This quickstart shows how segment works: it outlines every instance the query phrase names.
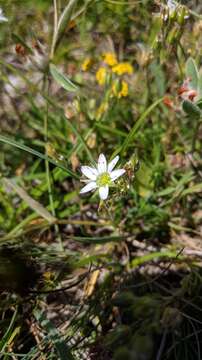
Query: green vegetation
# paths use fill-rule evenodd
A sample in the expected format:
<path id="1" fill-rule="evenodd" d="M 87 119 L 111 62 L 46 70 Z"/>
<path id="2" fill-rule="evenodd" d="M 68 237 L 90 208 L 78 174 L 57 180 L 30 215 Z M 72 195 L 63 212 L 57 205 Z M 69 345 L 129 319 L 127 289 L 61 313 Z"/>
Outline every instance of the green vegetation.
<path id="1" fill-rule="evenodd" d="M 193 0 L 184 2 L 149 0 L 8 0 L 0 1 L 0 80 L 1 84 L 0 111 L 0 353 L 0 359 L 47 360 L 51 359 L 72 360 L 82 359 L 97 360 L 169 360 L 177 359 L 196 360 L 202 358 L 202 272 L 201 268 L 202 248 L 201 242 L 202 230 L 202 52 L 202 6 Z"/>

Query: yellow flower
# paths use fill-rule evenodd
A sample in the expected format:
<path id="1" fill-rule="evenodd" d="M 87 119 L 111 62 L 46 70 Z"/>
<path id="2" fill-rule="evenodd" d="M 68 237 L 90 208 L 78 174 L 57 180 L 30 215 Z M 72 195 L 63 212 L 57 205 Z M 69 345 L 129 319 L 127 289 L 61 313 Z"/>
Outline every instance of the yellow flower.
<path id="1" fill-rule="evenodd" d="M 108 65 L 112 67 L 113 66 L 117 64 L 117 62 L 116 55 L 114 53 L 106 52 L 108 53 L 104 53 L 103 56 L 104 57 L 103 61 Z"/>
<path id="2" fill-rule="evenodd" d="M 92 59 L 90 58 L 86 58 L 81 65 L 81 67 L 82 71 L 86 71 L 89 70 L 89 69 L 92 64 Z"/>
<path id="3" fill-rule="evenodd" d="M 50 281 L 53 276 L 53 272 L 49 271 L 47 271 L 43 273 L 43 278 L 44 276 L 45 280 Z"/>
<path id="4" fill-rule="evenodd" d="M 128 86 L 128 84 L 123 80 L 120 85 L 115 83 L 113 84 L 112 89 L 113 92 L 116 97 L 119 98 L 128 96 L 129 91 Z M 120 86 L 121 84 L 121 88 Z"/>
<path id="5" fill-rule="evenodd" d="M 106 68 L 102 67 L 100 67 L 96 73 L 96 79 L 99 84 L 100 85 L 104 85 L 105 83 L 107 72 L 106 73 Z"/>
<path id="6" fill-rule="evenodd" d="M 118 75 L 128 74 L 132 74 L 133 72 L 133 68 L 131 64 L 127 62 L 123 62 L 119 63 L 117 65 L 113 66 L 112 71 L 113 72 L 117 74 Z"/>
<path id="7" fill-rule="evenodd" d="M 96 116 L 99 120 L 101 118 L 104 113 L 108 110 L 108 103 L 104 102 L 99 106 L 99 107 L 96 112 Z"/>
<path id="8" fill-rule="evenodd" d="M 129 92 L 128 88 L 128 84 L 124 81 L 122 81 L 122 87 L 120 93 L 120 97 L 124 97 L 128 96 L 128 92 Z"/>

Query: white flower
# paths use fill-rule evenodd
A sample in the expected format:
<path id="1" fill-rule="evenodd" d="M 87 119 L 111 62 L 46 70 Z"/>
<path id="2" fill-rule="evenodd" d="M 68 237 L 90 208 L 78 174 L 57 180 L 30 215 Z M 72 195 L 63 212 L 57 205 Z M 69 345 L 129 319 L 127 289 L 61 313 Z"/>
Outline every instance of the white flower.
<path id="1" fill-rule="evenodd" d="M 0 9 L 0 22 L 7 22 L 8 20 L 3 14 L 3 12 L 1 8 Z"/>
<path id="2" fill-rule="evenodd" d="M 164 13 L 163 19 L 166 21 L 170 15 L 171 18 L 172 17 L 173 17 L 175 13 L 180 12 L 182 11 L 182 7 L 177 1 L 173 0 L 167 0 L 167 4 L 164 6 L 161 7 L 166 9 L 167 13 L 165 15 Z M 184 19 L 190 18 L 189 17 L 188 12 L 184 14 Z"/>
<path id="3" fill-rule="evenodd" d="M 83 180 L 88 183 L 82 188 L 80 192 L 81 194 L 97 189 L 99 189 L 99 195 L 102 200 L 106 200 L 108 196 L 109 191 L 109 187 L 114 181 L 125 173 L 125 169 L 121 169 L 113 170 L 119 159 L 119 158 L 118 154 L 112 161 L 110 161 L 108 165 L 105 157 L 104 154 L 100 154 L 98 159 L 98 163 L 97 167 L 83 166 L 81 167 L 81 171 L 83 175 L 84 175 L 89 179 L 87 180 Z"/>
<path id="4" fill-rule="evenodd" d="M 167 6 L 169 10 L 171 13 L 175 11 L 177 7 L 176 1 L 175 3 L 173 0 L 168 0 L 167 2 Z"/>

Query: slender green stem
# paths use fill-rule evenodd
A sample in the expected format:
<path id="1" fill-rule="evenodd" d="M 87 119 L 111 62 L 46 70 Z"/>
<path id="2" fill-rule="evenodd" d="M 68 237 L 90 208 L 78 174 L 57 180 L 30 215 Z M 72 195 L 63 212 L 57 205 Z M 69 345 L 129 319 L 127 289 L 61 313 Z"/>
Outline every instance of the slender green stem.
<path id="1" fill-rule="evenodd" d="M 52 59 L 54 55 L 54 49 L 57 37 L 58 20 L 58 15 L 57 4 L 57 0 L 53 0 L 54 10 L 54 26 L 52 42 L 51 46 L 50 55 L 50 59 Z"/>
<path id="2" fill-rule="evenodd" d="M 54 205 L 53 194 L 52 190 L 50 172 L 49 163 L 46 158 L 45 160 L 46 176 L 48 190 L 49 200 L 52 215 L 56 218 L 56 214 Z M 46 110 L 44 118 L 44 139 L 46 145 L 48 141 L 48 124 L 49 108 L 49 104 L 47 100 L 46 106 Z M 60 250 L 63 251 L 64 249 L 61 236 L 60 233 L 58 224 L 54 224 L 55 232 L 57 234 L 57 238 L 59 243 Z M 47 78 L 45 78 L 45 84 L 47 81 L 47 93 L 49 97 L 50 83 L 48 78 Z M 46 155 L 47 157 L 47 149 L 45 149 Z"/>
<path id="3" fill-rule="evenodd" d="M 199 19 L 202 19 L 202 15 L 197 13 L 194 11 L 190 9 L 188 9 L 190 14 Z"/>
<path id="4" fill-rule="evenodd" d="M 102 201 L 102 203 L 110 219 L 113 225 L 114 221 L 114 219 L 112 213 L 111 213 L 109 208 L 108 207 L 105 202 Z"/>
<path id="5" fill-rule="evenodd" d="M 33 213 L 26 218 L 17 226 L 14 229 L 4 236 L 0 237 L 0 241 L 1 245 L 4 242 L 13 241 L 18 238 L 22 237 L 27 234 L 40 230 L 44 230 L 49 229 L 52 224 L 50 224 L 46 221 L 44 221 L 38 224 L 36 224 L 30 225 L 31 221 L 37 218 L 37 213 Z M 56 219 L 56 224 L 67 225 L 67 224 L 83 226 L 93 226 L 97 227 L 112 226 L 112 223 L 108 221 L 109 222 L 104 222 L 100 223 L 95 221 L 77 220 L 71 220 L 67 219 L 61 220 Z"/>

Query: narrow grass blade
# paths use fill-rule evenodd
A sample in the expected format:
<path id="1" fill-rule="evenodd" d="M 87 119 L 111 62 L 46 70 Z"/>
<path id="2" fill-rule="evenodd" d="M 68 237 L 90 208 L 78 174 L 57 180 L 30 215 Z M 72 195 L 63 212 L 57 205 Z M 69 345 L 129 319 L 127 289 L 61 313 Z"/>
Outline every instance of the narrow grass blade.
<path id="1" fill-rule="evenodd" d="M 35 200 L 23 189 L 19 186 L 13 181 L 12 180 L 7 178 L 3 178 L 3 181 L 5 185 L 10 187 L 19 195 L 21 199 L 25 201 L 30 207 L 32 209 L 37 213 L 43 218 L 47 220 L 50 223 L 54 223 L 56 220 L 56 218 L 49 213 L 46 208 L 43 207 L 40 203 Z"/>
<path id="2" fill-rule="evenodd" d="M 127 137 L 127 133 L 124 132 L 118 129 L 114 128 L 111 127 L 103 124 L 99 122 L 97 122 L 96 124 L 95 122 L 95 127 L 99 128 L 107 133 L 111 133 L 118 136 L 123 137 Z"/>
<path id="3" fill-rule="evenodd" d="M 79 179 L 79 176 L 75 173 L 65 167 L 58 162 L 39 152 L 35 150 L 12 139 L 4 136 L 0 135 L 0 142 L 2 142 L 10 145 L 25 151 L 40 158 L 44 160 L 46 160 L 50 163 L 51 163 L 57 167 L 62 169 L 63 170 L 71 176 L 77 179 Z"/>
<path id="4" fill-rule="evenodd" d="M 71 18 L 73 10 L 78 1 L 79 0 L 69 0 L 68 3 L 62 13 L 59 19 L 57 31 L 57 37 L 61 35 L 61 34 L 65 29 L 67 26 Z"/>
<path id="5" fill-rule="evenodd" d="M 83 146 L 89 158 L 89 159 L 92 163 L 92 164 L 96 165 L 93 157 L 91 154 L 91 152 L 88 147 L 85 140 L 81 134 L 78 131 L 76 127 L 76 125 L 75 127 L 71 121 L 70 121 L 65 117 L 63 109 L 54 102 L 50 97 L 44 96 L 49 103 L 51 105 L 56 109 L 65 122 L 67 122 L 68 125 L 72 131 L 76 136 L 77 138 Z M 78 179 L 78 176 L 77 177 Z"/>
<path id="6" fill-rule="evenodd" d="M 169 251 L 170 250 L 162 252 L 161 251 L 157 252 L 154 252 L 140 257 L 133 260 L 132 260 L 131 264 L 131 268 L 134 268 L 139 266 L 147 262 L 157 260 L 163 258 L 175 259 L 176 258 L 180 259 L 183 257 L 181 256 L 176 256 L 179 255 L 175 252 Z"/>
<path id="7" fill-rule="evenodd" d="M 69 0 L 68 4 L 67 4 L 62 13 L 60 17 L 56 28 L 54 32 L 53 37 L 51 48 L 50 57 L 52 59 L 54 55 L 55 49 L 58 44 L 61 37 L 63 33 L 67 27 L 72 15 L 74 8 L 77 3 L 78 0 Z"/>
<path id="8" fill-rule="evenodd" d="M 70 127 L 72 131 L 76 136 L 77 138 L 83 146 L 88 156 L 90 161 L 91 161 L 93 165 L 97 165 L 95 163 L 95 161 L 86 143 L 86 142 L 83 137 L 78 131 L 76 127 L 67 119 L 66 120 L 67 122 L 69 127 Z"/>
<path id="9" fill-rule="evenodd" d="M 71 235 L 71 239 L 72 239 L 79 242 L 86 243 L 100 244 L 104 244 L 110 242 L 119 242 L 125 239 L 127 237 L 121 236 L 112 236 L 94 237 L 76 237 L 78 236 L 72 237 Z"/>
<path id="10" fill-rule="evenodd" d="M 192 186 L 187 189 L 186 189 L 182 192 L 181 196 L 184 196 L 189 195 L 195 193 L 201 193 L 202 191 L 202 184 L 200 183 L 198 184 L 196 184 Z"/>
<path id="11" fill-rule="evenodd" d="M 143 124 L 146 118 L 153 110 L 156 107 L 163 101 L 163 98 L 161 98 L 157 100 L 148 108 L 146 110 L 135 123 L 131 130 L 130 131 L 128 135 L 124 141 L 120 151 L 121 153 L 125 153 L 124 152 L 127 148 L 131 142 L 133 140 L 136 133 Z"/>
<path id="12" fill-rule="evenodd" d="M 14 312 L 12 317 L 8 328 L 6 332 L 0 341 L 0 353 L 6 349 L 4 348 L 6 348 L 10 338 L 12 335 L 14 327 L 15 322 L 17 317 L 18 310 L 17 306 L 15 311 L 16 312 Z"/>

